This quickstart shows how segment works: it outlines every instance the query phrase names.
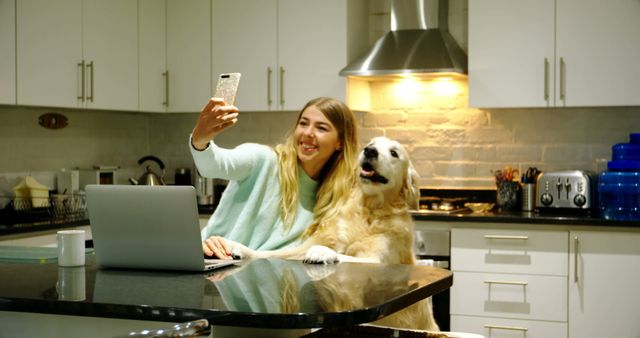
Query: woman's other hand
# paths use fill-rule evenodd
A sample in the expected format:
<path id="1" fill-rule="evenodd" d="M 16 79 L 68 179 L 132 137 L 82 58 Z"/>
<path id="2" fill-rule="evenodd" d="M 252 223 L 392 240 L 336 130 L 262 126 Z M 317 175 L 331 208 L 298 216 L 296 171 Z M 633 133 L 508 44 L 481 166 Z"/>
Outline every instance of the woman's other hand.
<path id="1" fill-rule="evenodd" d="M 219 236 L 211 236 L 203 242 L 203 251 L 205 255 L 213 258 L 224 259 L 233 259 L 231 250 L 228 244 L 225 239 Z"/>
<path id="2" fill-rule="evenodd" d="M 234 106 L 227 105 L 223 99 L 217 98 L 211 98 L 201 112 L 192 133 L 192 144 L 196 149 L 201 150 L 206 148 L 210 140 L 213 140 L 220 132 L 236 123 L 238 115 L 238 109 Z"/>

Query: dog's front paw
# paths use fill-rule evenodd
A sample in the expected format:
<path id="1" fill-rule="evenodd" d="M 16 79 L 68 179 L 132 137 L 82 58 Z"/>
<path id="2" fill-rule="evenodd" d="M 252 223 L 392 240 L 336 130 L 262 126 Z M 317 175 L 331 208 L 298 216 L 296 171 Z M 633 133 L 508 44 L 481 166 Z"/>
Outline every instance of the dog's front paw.
<path id="1" fill-rule="evenodd" d="M 231 257 L 234 259 L 248 259 L 253 257 L 255 253 L 255 251 L 239 243 L 229 240 L 225 241 L 230 248 L 231 253 Z"/>
<path id="2" fill-rule="evenodd" d="M 231 251 L 232 251 L 231 255 L 234 260 L 239 260 L 247 258 L 247 255 L 238 247 L 233 247 Z"/>
<path id="3" fill-rule="evenodd" d="M 303 261 L 304 263 L 315 264 L 333 264 L 338 262 L 338 254 L 333 250 L 325 246 L 315 245 L 310 248 L 306 251 Z"/>

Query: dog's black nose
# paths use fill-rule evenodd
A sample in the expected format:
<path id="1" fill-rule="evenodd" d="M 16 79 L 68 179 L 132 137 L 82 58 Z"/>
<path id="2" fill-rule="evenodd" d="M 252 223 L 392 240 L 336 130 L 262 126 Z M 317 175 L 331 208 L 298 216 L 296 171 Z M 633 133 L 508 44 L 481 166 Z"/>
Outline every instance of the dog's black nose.
<path id="1" fill-rule="evenodd" d="M 377 158 L 378 154 L 378 153 L 377 149 L 371 147 L 368 147 L 364 148 L 364 154 L 365 158 L 370 158 L 368 159 Z"/>

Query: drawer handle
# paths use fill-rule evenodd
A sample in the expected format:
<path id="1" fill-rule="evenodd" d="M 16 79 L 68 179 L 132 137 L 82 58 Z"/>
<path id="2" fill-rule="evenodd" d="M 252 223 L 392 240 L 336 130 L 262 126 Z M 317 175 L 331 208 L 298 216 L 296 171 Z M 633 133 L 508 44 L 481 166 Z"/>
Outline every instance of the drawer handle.
<path id="1" fill-rule="evenodd" d="M 507 330 L 518 331 L 527 332 L 528 330 L 529 329 L 525 327 L 507 326 L 497 325 L 485 324 L 484 327 L 490 329 L 496 329 Z"/>
<path id="2" fill-rule="evenodd" d="M 529 238 L 529 236 L 502 235 L 484 235 L 484 238 L 487 239 L 496 239 L 515 240 L 528 240 Z"/>
<path id="3" fill-rule="evenodd" d="M 485 280 L 484 283 L 487 284 L 494 284 L 511 285 L 515 285 L 524 286 L 528 285 L 528 282 L 522 281 L 505 281 L 489 280 Z"/>

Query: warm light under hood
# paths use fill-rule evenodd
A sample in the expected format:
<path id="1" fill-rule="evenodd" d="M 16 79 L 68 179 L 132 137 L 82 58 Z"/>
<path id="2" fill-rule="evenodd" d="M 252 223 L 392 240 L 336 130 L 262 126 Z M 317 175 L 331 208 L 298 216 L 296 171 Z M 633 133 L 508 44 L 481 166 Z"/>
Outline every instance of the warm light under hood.
<path id="1" fill-rule="evenodd" d="M 427 76 L 439 73 L 452 73 L 467 74 L 467 56 L 448 31 L 448 0 L 438 0 L 431 2 L 424 0 L 391 0 L 391 30 L 378 40 L 369 52 L 340 71 L 340 76 L 395 76 L 400 75 Z"/>

